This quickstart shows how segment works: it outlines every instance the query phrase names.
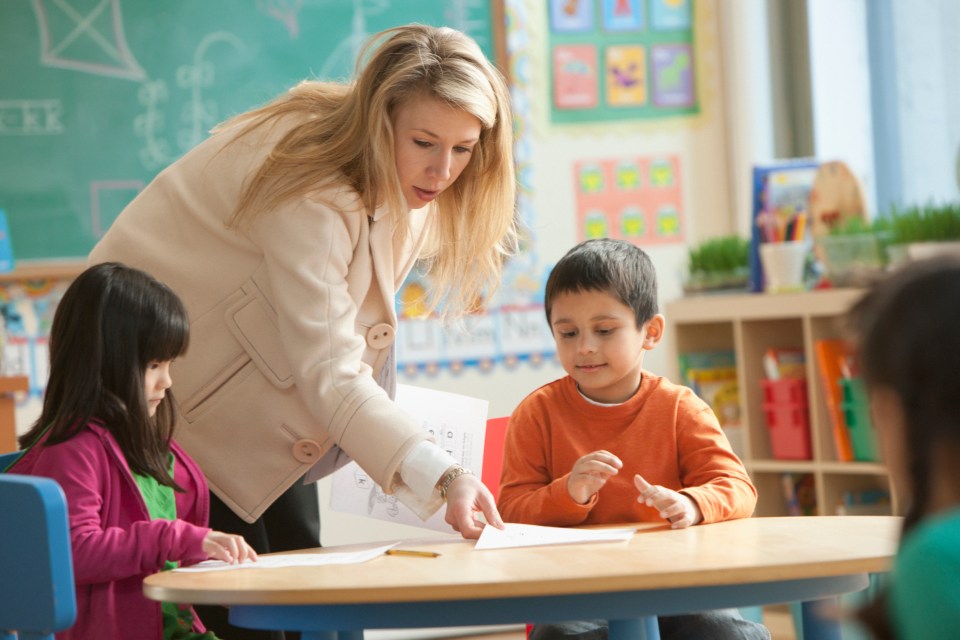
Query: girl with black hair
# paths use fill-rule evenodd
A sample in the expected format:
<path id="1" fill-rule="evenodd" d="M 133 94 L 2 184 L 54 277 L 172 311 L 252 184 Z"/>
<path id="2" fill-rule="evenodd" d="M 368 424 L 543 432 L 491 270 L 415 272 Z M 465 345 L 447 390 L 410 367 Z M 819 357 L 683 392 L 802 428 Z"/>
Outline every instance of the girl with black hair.
<path id="1" fill-rule="evenodd" d="M 909 264 L 878 284 L 855 305 L 849 315 L 865 383 L 868 389 L 873 419 L 891 476 L 907 505 L 901 541 L 887 592 L 862 612 L 860 617 L 877 638 L 954 638 L 960 633 L 960 504 L 960 376 L 956 375 L 960 354 L 960 258 L 943 258 Z"/>
<path id="2" fill-rule="evenodd" d="M 209 497 L 207 484 L 197 464 L 173 441 L 174 413 L 169 370 L 172 360 L 187 351 L 190 327 L 182 302 L 170 289 L 142 271 L 117 263 L 103 263 L 87 269 L 67 289 L 56 311 L 49 340 L 50 374 L 40 418 L 19 440 L 23 454 L 8 471 L 56 479 L 66 494 L 77 597 L 77 623 L 57 638 L 171 639 L 212 638 L 189 607 L 153 602 L 142 596 L 142 578 L 163 569 L 212 558 L 232 563 L 257 559 L 242 537 L 208 529 Z"/>

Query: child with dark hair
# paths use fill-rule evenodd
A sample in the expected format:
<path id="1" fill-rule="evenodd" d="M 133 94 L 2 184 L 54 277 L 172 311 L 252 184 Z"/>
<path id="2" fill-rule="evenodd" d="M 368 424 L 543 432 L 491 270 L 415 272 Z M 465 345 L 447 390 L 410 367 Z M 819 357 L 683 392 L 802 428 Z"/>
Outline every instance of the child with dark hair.
<path id="1" fill-rule="evenodd" d="M 24 452 L 8 471 L 52 478 L 60 484 L 66 494 L 77 597 L 77 623 L 57 637 L 61 639 L 98 637 L 135 640 L 212 638 L 189 607 L 149 601 L 142 595 L 142 578 L 180 562 L 193 563 L 212 558 L 234 563 L 257 558 L 241 536 L 213 531 L 207 527 L 209 500 L 207 483 L 197 465 L 172 439 L 175 418 L 169 369 L 172 360 L 187 351 L 190 328 L 182 302 L 170 289 L 142 271 L 116 263 L 103 263 L 85 270 L 68 288 L 56 311 L 49 340 L 50 374 L 40 418 L 18 441 Z"/>
<path id="2" fill-rule="evenodd" d="M 645 251 L 627 242 L 595 238 L 573 247 L 554 267 L 545 286 L 545 312 L 557 346 L 557 355 L 568 376 L 539 388 L 524 399 L 511 416 L 506 438 L 498 506 L 505 521 L 554 526 L 668 521 L 672 529 L 751 516 L 757 495 L 742 462 L 735 456 L 711 408 L 688 389 L 642 369 L 643 353 L 656 347 L 664 333 L 664 317 L 658 313 L 655 269 Z M 771 637 L 764 626 L 743 619 L 735 609 L 658 618 L 663 639 L 710 638 L 765 639 Z M 607 637 L 607 623 L 598 621 L 534 625 L 530 640 L 561 638 L 599 640 Z"/>
<path id="3" fill-rule="evenodd" d="M 887 593 L 862 612 L 862 618 L 878 638 L 950 638 L 960 633 L 960 484 L 960 377 L 956 374 L 960 356 L 960 259 L 951 257 L 911 263 L 877 284 L 851 310 L 848 316 L 869 398 L 874 424 L 888 469 L 907 505 L 902 537 Z"/>

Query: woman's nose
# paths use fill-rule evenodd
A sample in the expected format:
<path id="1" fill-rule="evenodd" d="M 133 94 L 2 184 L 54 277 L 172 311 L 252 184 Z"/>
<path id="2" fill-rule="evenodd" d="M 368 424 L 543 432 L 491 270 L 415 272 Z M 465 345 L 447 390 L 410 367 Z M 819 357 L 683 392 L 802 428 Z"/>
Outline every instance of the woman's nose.
<path id="1" fill-rule="evenodd" d="M 440 152 L 434 159 L 430 166 L 430 172 L 431 176 L 443 181 L 449 180 L 451 173 L 451 168 L 452 160 L 450 154 L 446 152 Z"/>

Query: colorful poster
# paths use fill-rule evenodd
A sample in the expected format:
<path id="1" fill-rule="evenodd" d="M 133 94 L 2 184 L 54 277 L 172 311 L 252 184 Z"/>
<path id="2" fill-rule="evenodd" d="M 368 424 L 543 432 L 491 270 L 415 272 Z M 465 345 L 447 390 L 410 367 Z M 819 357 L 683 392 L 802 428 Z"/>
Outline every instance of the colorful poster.
<path id="1" fill-rule="evenodd" d="M 598 92 L 596 48 L 592 45 L 558 46 L 553 51 L 554 89 L 554 104 L 558 109 L 580 109 L 596 107 L 598 100 Z"/>
<path id="2" fill-rule="evenodd" d="M 669 45 L 655 45 L 652 50 L 653 98 L 654 104 L 664 107 L 689 107 L 695 104 L 693 76 L 693 55 L 692 48 L 685 44 L 673 44 Z"/>
<path id="3" fill-rule="evenodd" d="M 642 45 L 626 45 L 624 46 L 613 46 L 607 49 L 606 58 L 607 84 L 607 102 L 614 106 L 631 106 L 642 105 L 647 102 L 646 60 L 646 51 Z"/>
<path id="4" fill-rule="evenodd" d="M 588 31 L 593 29 L 594 9 L 594 0 L 550 0 L 550 14 L 551 28 L 558 33 L 574 33 Z"/>
<path id="5" fill-rule="evenodd" d="M 685 30 L 691 28 L 692 20 L 692 0 L 650 0 L 651 21 L 652 27 L 656 31 L 673 30 Z"/>
<path id="6" fill-rule="evenodd" d="M 644 26 L 644 13 L 642 0 L 603 0 L 603 28 L 607 31 L 641 30 Z"/>
<path id="7" fill-rule="evenodd" d="M 668 155 L 578 162 L 574 164 L 574 181 L 576 188 L 578 240 L 602 237 L 622 239 L 641 245 L 660 243 L 678 243 L 684 240 L 682 184 L 679 158 Z"/>
<path id="8" fill-rule="evenodd" d="M 550 0 L 549 52 L 552 99 L 551 120 L 555 123 L 580 123 L 693 115 L 698 112 L 694 47 L 694 0 Z"/>

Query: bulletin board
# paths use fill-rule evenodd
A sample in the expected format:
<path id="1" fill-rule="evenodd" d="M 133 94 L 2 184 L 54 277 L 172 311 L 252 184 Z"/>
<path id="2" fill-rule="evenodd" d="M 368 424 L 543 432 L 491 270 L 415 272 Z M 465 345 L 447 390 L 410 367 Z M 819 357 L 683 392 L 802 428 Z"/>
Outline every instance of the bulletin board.
<path id="1" fill-rule="evenodd" d="M 551 118 L 553 123 L 575 123 L 649 119 L 698 113 L 695 76 L 693 0 L 549 0 L 549 47 L 551 82 Z"/>

